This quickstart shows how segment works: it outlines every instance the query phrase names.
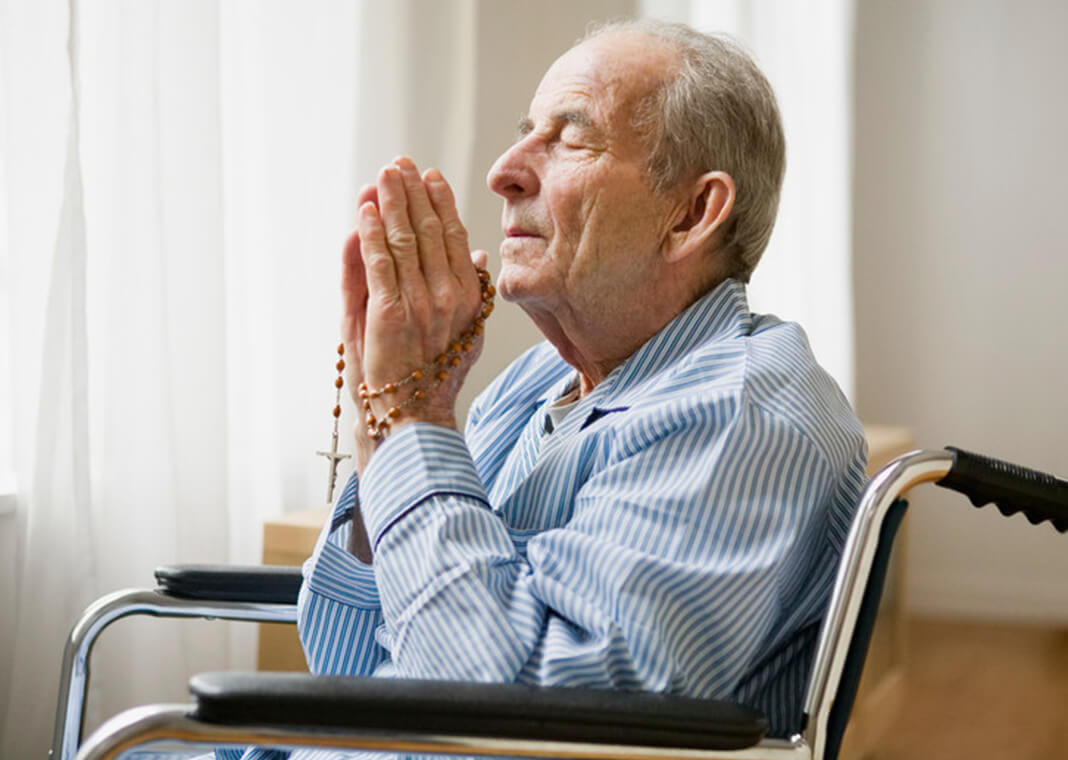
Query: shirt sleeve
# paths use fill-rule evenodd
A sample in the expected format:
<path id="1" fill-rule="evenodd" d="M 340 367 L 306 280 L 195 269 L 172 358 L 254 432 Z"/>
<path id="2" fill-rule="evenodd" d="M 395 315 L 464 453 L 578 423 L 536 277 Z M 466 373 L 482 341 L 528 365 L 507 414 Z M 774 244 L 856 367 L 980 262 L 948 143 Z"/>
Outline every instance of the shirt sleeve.
<path id="1" fill-rule="evenodd" d="M 352 527 L 351 518 L 358 505 L 358 481 L 354 472 L 347 482 L 330 516 L 321 532 L 312 555 L 303 566 L 303 582 L 298 600 L 298 632 L 310 671 L 315 674 L 348 675 L 371 675 L 388 653 L 376 642 L 376 633 L 383 621 L 373 566 L 362 562 L 346 549 Z"/>
<path id="2" fill-rule="evenodd" d="M 363 512 L 375 555 L 375 571 L 392 660 L 399 676 L 639 689 L 715 697 L 728 695 L 761 647 L 771 639 L 800 577 L 810 575 L 824 548 L 822 530 L 836 475 L 817 446 L 788 422 L 740 400 L 728 410 L 718 409 L 703 416 L 662 415 L 619 435 L 593 455 L 592 472 L 580 489 L 564 527 L 536 533 L 525 545 L 517 544 L 488 498 L 460 433 L 428 424 L 411 424 L 392 434 L 371 459 L 359 486 Z"/>

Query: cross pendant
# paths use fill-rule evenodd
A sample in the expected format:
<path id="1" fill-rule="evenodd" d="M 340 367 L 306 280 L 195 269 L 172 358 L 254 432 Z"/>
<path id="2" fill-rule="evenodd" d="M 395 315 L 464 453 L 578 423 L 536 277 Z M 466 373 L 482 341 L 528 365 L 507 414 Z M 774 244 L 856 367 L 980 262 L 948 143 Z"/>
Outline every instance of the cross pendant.
<path id="1" fill-rule="evenodd" d="M 351 455 L 340 453 L 338 449 L 339 435 L 336 426 L 332 435 L 332 445 L 330 451 L 317 451 L 316 454 L 327 458 L 330 462 L 327 496 L 326 501 L 328 505 L 333 505 L 333 496 L 336 483 L 337 473 L 337 468 L 340 461 L 351 457 Z"/>

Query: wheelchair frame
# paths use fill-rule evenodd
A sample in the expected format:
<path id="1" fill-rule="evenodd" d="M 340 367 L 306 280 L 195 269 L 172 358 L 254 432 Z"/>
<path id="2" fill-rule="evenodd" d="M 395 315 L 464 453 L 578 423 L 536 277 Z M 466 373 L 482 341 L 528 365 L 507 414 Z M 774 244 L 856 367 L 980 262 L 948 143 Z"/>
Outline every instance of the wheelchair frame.
<path id="1" fill-rule="evenodd" d="M 875 474 L 862 495 L 843 551 L 804 700 L 804 726 L 788 739 L 763 738 L 762 715 L 725 703 L 705 699 L 709 720 L 725 728 L 722 741 L 684 729 L 671 733 L 654 715 L 644 736 L 645 725 L 623 726 L 618 722 L 592 740 L 575 739 L 576 723 L 552 709 L 531 715 L 544 739 L 521 736 L 507 716 L 498 721 L 470 709 L 470 714 L 420 728 L 418 718 L 436 714 L 424 704 L 403 722 L 351 709 L 343 721 L 306 727 L 283 718 L 272 724 L 257 719 L 243 726 L 241 715 L 261 716 L 234 695 L 225 676 L 197 676 L 190 685 L 199 702 L 193 705 L 157 705 L 127 710 L 104 723 L 78 751 L 77 760 L 106 760 L 136 746 L 158 742 L 206 744 L 218 746 L 327 747 L 408 753 L 589 758 L 621 760 L 672 756 L 689 760 L 810 760 L 836 757 L 861 672 L 894 532 L 905 507 L 898 497 L 921 483 L 931 482 L 966 494 L 976 507 L 993 501 L 1005 516 L 1021 511 L 1034 524 L 1048 519 L 1060 533 L 1068 531 L 1068 483 L 1052 476 L 952 448 L 906 453 Z M 284 622 L 295 620 L 295 605 L 260 601 L 235 603 L 180 599 L 160 590 L 116 592 L 92 605 L 74 628 L 66 648 L 53 749 L 54 760 L 70 760 L 79 741 L 90 654 L 95 637 L 115 619 L 140 612 L 156 615 Z M 581 690 L 496 684 L 465 685 L 462 691 L 492 701 L 498 693 L 503 701 L 536 693 L 548 706 Z M 656 710 L 675 703 L 692 711 L 692 698 L 608 692 L 612 705 L 604 714 L 632 705 L 636 716 L 654 699 Z M 289 685 L 303 686 L 323 677 L 299 676 L 278 684 L 278 675 L 243 676 L 290 698 Z M 389 687 L 410 700 L 430 682 L 400 681 Z M 330 696 L 333 703 L 308 695 L 308 715 L 347 698 L 348 694 Z M 355 694 L 377 679 L 342 678 Z M 740 746 L 730 727 L 751 731 L 756 740 Z M 454 694 L 447 699 L 451 711 L 464 710 Z M 212 715 L 216 698 L 222 710 Z M 896 502 L 901 508 L 887 520 Z M 880 566 L 872 569 L 878 551 Z M 627 740 L 614 740 L 613 731 Z"/>

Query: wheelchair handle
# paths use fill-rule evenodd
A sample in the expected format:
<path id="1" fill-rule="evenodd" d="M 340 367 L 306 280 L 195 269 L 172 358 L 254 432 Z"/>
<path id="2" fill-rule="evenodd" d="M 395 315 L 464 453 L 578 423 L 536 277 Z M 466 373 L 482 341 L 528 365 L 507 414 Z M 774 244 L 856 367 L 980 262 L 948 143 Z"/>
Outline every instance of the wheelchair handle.
<path id="1" fill-rule="evenodd" d="M 1052 475 L 947 445 L 946 450 L 952 454 L 953 460 L 949 472 L 935 484 L 964 494 L 976 508 L 993 502 L 1002 515 L 1009 516 L 1021 511 L 1033 525 L 1047 520 L 1061 533 L 1068 532 L 1068 482 Z"/>

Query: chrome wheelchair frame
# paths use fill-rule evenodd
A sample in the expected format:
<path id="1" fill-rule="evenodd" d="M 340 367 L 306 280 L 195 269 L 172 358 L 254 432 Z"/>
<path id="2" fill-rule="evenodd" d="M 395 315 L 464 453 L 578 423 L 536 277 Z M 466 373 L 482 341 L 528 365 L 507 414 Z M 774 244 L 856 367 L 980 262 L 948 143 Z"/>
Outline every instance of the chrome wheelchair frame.
<path id="1" fill-rule="evenodd" d="M 1049 520 L 1057 531 L 1068 532 L 1068 483 L 1053 476 L 953 448 L 909 452 L 876 473 L 863 493 L 846 542 L 821 632 L 804 703 L 804 723 L 789 739 L 765 738 L 766 720 L 755 710 L 724 702 L 653 694 L 501 684 L 468 684 L 286 674 L 205 674 L 191 679 L 194 704 L 146 706 L 125 711 L 106 722 L 79 748 L 91 649 L 98 634 L 113 621 L 131 614 L 293 623 L 299 574 L 296 568 L 244 568 L 234 571 L 192 566 L 157 570 L 161 589 L 120 591 L 94 602 L 74 628 L 65 649 L 52 759 L 106 760 L 140 745 L 202 744 L 212 746 L 330 747 L 409 753 L 634 760 L 667 756 L 689 760 L 835 760 L 863 667 L 894 536 L 906 507 L 901 495 L 927 481 L 964 493 L 976 507 L 993 502 L 1006 517 L 1020 511 L 1034 524 Z"/>

